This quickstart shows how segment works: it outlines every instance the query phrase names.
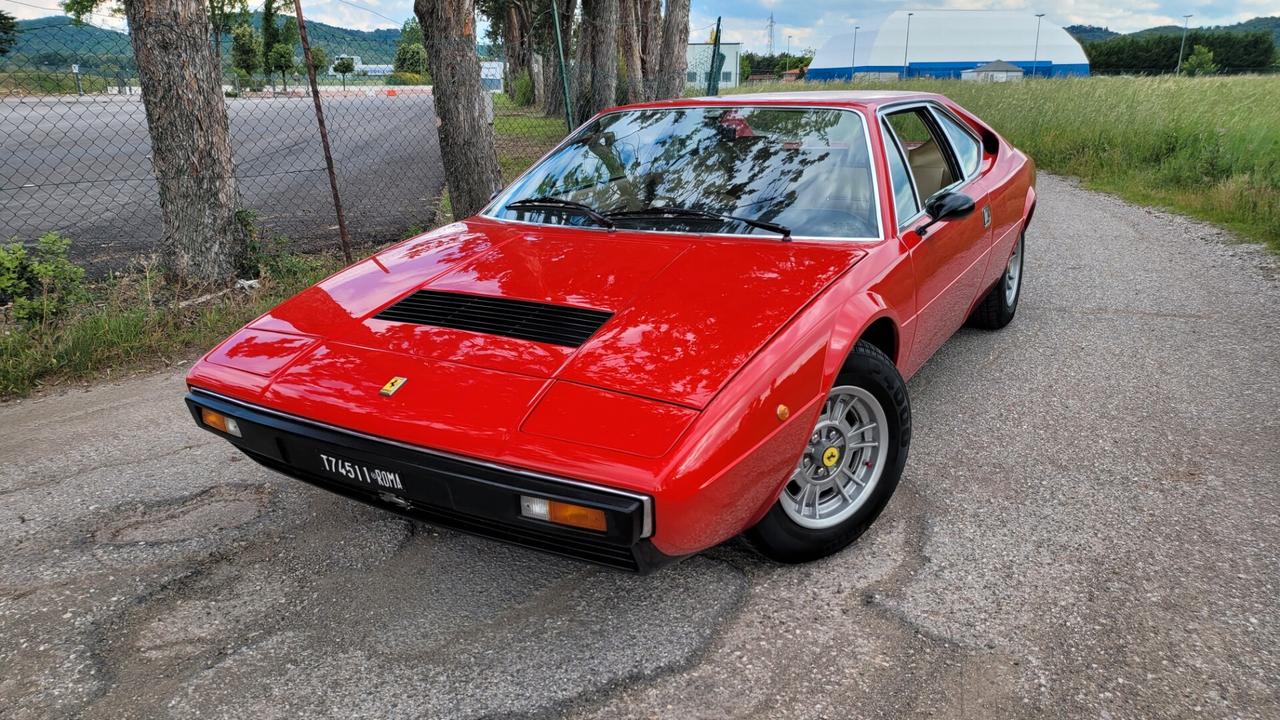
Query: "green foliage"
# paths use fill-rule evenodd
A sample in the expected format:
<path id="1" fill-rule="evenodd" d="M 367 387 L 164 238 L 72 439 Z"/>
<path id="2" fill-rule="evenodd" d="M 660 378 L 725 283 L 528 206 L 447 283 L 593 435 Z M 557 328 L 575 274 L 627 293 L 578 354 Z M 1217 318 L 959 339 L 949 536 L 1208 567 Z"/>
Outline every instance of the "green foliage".
<path id="1" fill-rule="evenodd" d="M 412 17 L 405 21 L 401 28 L 399 40 L 397 44 L 397 48 L 407 45 L 415 45 L 425 46 L 425 39 L 423 31 L 416 17 Z"/>
<path id="2" fill-rule="evenodd" d="M 513 79 L 512 86 L 512 99 L 517 106 L 524 107 L 532 106 L 535 102 L 535 93 L 533 81 L 530 72 L 526 70 L 520 73 Z"/>
<path id="3" fill-rule="evenodd" d="M 249 24 L 240 24 L 232 32 L 232 40 L 231 57 L 232 67 L 245 74 L 245 80 L 263 67 L 262 62 L 263 55 L 260 37 Z"/>
<path id="4" fill-rule="evenodd" d="M 14 17 L 6 12 L 0 10 L 0 57 L 5 56 L 16 43 L 17 37 L 17 23 Z"/>
<path id="5" fill-rule="evenodd" d="M 290 15 L 285 20 L 281 29 L 280 38 L 279 42 L 289 45 L 292 48 L 296 48 L 300 41 L 300 34 L 298 28 L 296 16 Z"/>
<path id="6" fill-rule="evenodd" d="M 1084 46 L 1094 71 L 1158 74 L 1171 71 L 1177 66 L 1179 53 L 1182 49 L 1182 34 L 1152 33 L 1119 36 Z M 1194 30 L 1187 33 L 1187 46 L 1201 45 L 1211 52 L 1215 62 L 1226 72 L 1240 72 L 1269 68 L 1275 60 L 1276 48 L 1273 37 L 1265 32 L 1239 32 Z"/>
<path id="7" fill-rule="evenodd" d="M 311 61 L 312 66 L 317 73 L 326 73 L 330 65 L 327 52 L 323 47 L 312 46 L 310 49 Z"/>
<path id="8" fill-rule="evenodd" d="M 261 16 L 261 45 L 263 56 L 262 66 L 269 72 L 273 70 L 271 59 L 271 52 L 282 40 L 278 22 L 278 15 L 276 9 L 276 0 L 264 0 Z"/>
<path id="9" fill-rule="evenodd" d="M 14 318 L 28 327 L 47 327 L 72 307 L 86 299 L 83 283 L 84 269 L 71 262 L 68 256 L 71 241 L 53 232 L 40 236 L 34 249 L 29 252 L 19 243 L 0 248 L 0 303 L 11 303 Z"/>
<path id="10" fill-rule="evenodd" d="M 769 55 L 747 52 L 740 55 L 740 69 L 745 68 L 750 69 L 741 76 L 745 79 L 752 74 L 768 74 L 780 79 L 785 71 L 800 68 L 807 68 L 813 58 L 813 54 L 809 52 L 798 54 L 781 53 L 774 55 Z M 698 68 L 700 78 L 706 67 Z"/>
<path id="11" fill-rule="evenodd" d="M 394 72 L 386 77 L 385 84 L 395 86 L 408 86 L 423 85 L 428 83 L 427 79 L 422 75 L 416 73 L 404 72 Z"/>
<path id="12" fill-rule="evenodd" d="M 1195 45 L 1191 54 L 1184 61 L 1182 65 L 1182 74 L 1195 76 L 1202 75 L 1212 75 L 1217 73 L 1219 69 L 1218 65 L 1214 62 L 1212 51 L 1202 45 Z"/>
<path id="13" fill-rule="evenodd" d="M 344 76 L 355 71 L 354 61 L 349 57 L 340 57 L 333 65 L 334 72 Z"/>
<path id="14" fill-rule="evenodd" d="M 267 70 L 281 73 L 282 81 L 284 83 L 286 74 L 293 71 L 294 67 L 294 47 L 285 43 L 277 43 L 268 54 L 268 59 Z"/>
<path id="15" fill-rule="evenodd" d="M 420 44 L 403 44 L 397 49 L 393 64 L 394 71 L 398 73 L 410 73 L 422 75 L 427 75 L 427 55 L 424 46 Z"/>
<path id="16" fill-rule="evenodd" d="M 247 0 L 207 0 L 208 16 L 212 30 L 220 43 L 221 36 L 233 27 L 247 22 L 249 9 Z"/>

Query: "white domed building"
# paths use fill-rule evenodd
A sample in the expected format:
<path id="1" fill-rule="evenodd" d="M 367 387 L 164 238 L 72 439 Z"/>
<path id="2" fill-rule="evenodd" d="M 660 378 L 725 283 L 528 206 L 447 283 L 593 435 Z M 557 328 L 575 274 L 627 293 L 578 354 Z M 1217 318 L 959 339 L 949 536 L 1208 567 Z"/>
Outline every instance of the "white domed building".
<path id="1" fill-rule="evenodd" d="M 905 77 L 961 78 L 963 72 L 999 60 L 1021 68 L 1027 76 L 1048 77 L 1089 75 L 1089 63 L 1081 45 L 1062 28 L 1030 12 L 966 10 L 916 10 L 894 12 L 876 29 L 861 28 L 855 36 L 853 32 L 833 37 L 816 54 L 805 75 L 808 80 L 848 80 L 851 76 L 889 79 Z"/>

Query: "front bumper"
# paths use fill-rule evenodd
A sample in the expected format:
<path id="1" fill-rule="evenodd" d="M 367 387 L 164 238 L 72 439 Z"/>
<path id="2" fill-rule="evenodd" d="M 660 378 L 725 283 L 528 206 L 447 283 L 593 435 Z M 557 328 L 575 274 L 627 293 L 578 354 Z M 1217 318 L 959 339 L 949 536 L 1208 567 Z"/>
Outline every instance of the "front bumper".
<path id="1" fill-rule="evenodd" d="M 223 437 L 259 464 L 313 485 L 421 521 L 564 556 L 636 572 L 648 572 L 677 559 L 660 553 L 649 540 L 653 530 L 652 499 L 646 496 L 417 447 L 314 422 L 193 388 L 184 398 L 198 426 Z M 605 512 L 609 528 L 603 532 L 574 529 L 524 517 L 520 513 L 520 495 L 535 496 L 597 508 Z M 396 472 L 403 481 L 403 488 L 392 491 L 325 473 L 320 451 Z M 235 419 L 243 437 L 235 437 L 206 426 L 201 420 L 201 406 Z"/>

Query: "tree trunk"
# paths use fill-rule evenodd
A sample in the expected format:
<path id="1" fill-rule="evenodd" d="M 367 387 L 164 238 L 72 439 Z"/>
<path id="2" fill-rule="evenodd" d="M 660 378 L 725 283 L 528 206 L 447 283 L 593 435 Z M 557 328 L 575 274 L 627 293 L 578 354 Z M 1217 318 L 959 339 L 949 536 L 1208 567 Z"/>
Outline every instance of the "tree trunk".
<path id="1" fill-rule="evenodd" d="M 509 0 L 506 6 L 506 16 L 504 26 L 504 52 L 506 83 L 506 91 L 509 96 L 514 97 L 514 83 L 519 76 L 529 69 L 530 57 L 528 19 L 529 15 L 523 3 L 516 0 Z"/>
<path id="2" fill-rule="evenodd" d="M 690 0 L 667 0 L 666 12 L 663 21 L 663 28 L 661 41 L 660 64 L 656 85 L 656 99 L 674 98 L 683 96 L 686 83 L 687 58 Z"/>
<path id="3" fill-rule="evenodd" d="M 433 80 L 433 99 L 438 122 L 439 139 L 454 220 L 461 220 L 479 211 L 500 186 L 501 178 L 492 128 L 486 118 L 486 97 L 481 82 L 474 25 L 474 0 L 415 0 L 414 9 L 417 19 L 424 30 L 429 70 Z"/>
<path id="4" fill-rule="evenodd" d="M 657 100 L 657 80 L 660 69 L 659 59 L 662 23 L 661 0 L 636 0 L 638 15 L 640 19 L 640 50 L 642 70 L 644 100 Z"/>
<path id="5" fill-rule="evenodd" d="M 619 30 L 619 47 L 625 66 L 625 102 L 630 103 L 641 102 L 644 98 L 644 72 L 641 55 L 640 22 L 640 0 L 619 0 L 619 11 L 622 19 Z"/>
<path id="6" fill-rule="evenodd" d="M 213 52 L 208 40 L 210 29 L 204 0 L 131 0 L 125 4 L 152 147 L 152 163 L 157 182 L 165 232 L 160 248 L 160 259 L 167 274 L 173 279 L 201 282 L 218 282 L 233 278 L 246 249 L 246 238 L 236 218 L 237 197 L 227 115 Z"/>
<path id="7" fill-rule="evenodd" d="M 617 29 L 619 18 L 619 0 L 582 0 L 583 14 L 579 35 L 578 61 L 575 69 L 574 106 L 576 122 L 581 123 L 596 113 L 615 104 L 617 80 Z"/>

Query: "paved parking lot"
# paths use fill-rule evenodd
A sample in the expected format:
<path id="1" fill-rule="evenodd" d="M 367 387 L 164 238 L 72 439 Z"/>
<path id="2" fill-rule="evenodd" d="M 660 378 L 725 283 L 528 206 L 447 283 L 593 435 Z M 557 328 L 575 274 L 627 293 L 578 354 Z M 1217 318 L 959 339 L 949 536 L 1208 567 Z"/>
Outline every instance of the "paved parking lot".
<path id="1" fill-rule="evenodd" d="M 1280 707 L 1280 270 L 1258 248 L 1225 244 L 1217 231 L 1041 177 L 1041 207 L 1029 237 L 1024 302 L 1013 325 L 997 333 L 962 331 L 912 382 L 916 435 L 903 484 L 874 529 L 848 551 L 810 566 L 774 566 L 734 542 L 649 577 L 634 577 L 417 525 L 265 473 L 192 424 L 180 402 L 181 372 L 152 375 L 0 408 L 0 718 L 490 717 L 657 718 L 1276 718 Z"/>
<path id="2" fill-rule="evenodd" d="M 154 250 L 163 233 L 145 114 L 140 96 L 70 96 L 0 99 L 0 242 L 13 237 L 29 241 L 53 229 L 73 239 L 72 255 L 96 273 L 123 267 Z M 356 243 L 396 240 L 407 227 L 429 221 L 444 183 L 432 98 L 428 93 L 426 94 L 324 95 L 326 123 L 350 232 Z M 240 198 L 268 234 L 287 236 L 297 248 L 336 247 L 337 233 L 331 193 L 312 101 L 309 97 L 230 99 L 227 104 Z"/>

